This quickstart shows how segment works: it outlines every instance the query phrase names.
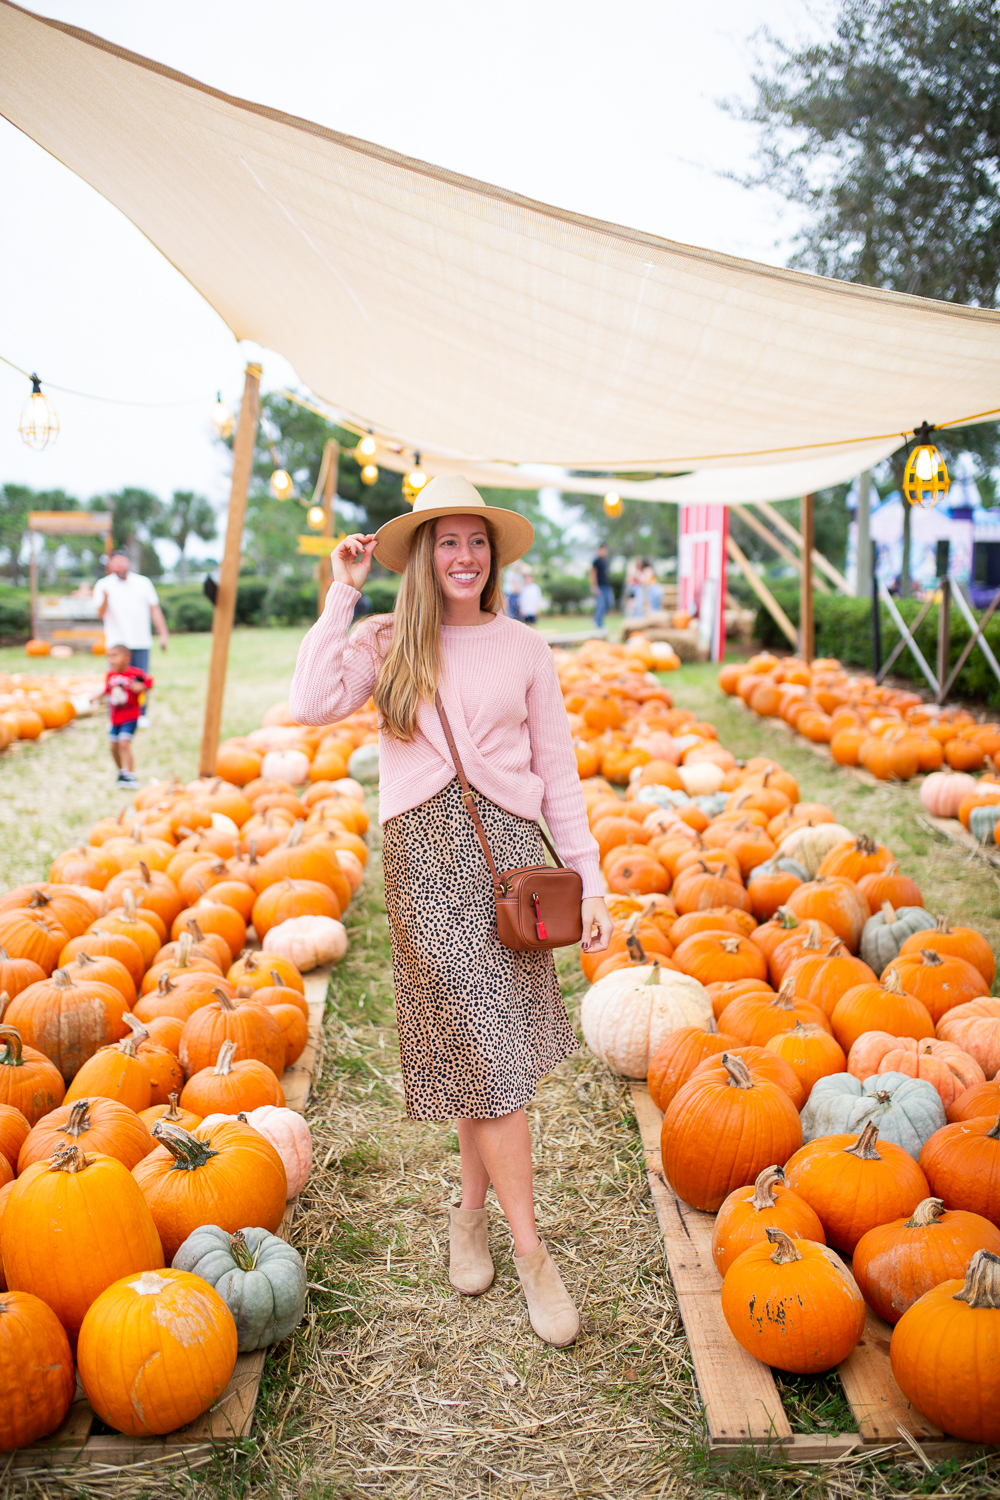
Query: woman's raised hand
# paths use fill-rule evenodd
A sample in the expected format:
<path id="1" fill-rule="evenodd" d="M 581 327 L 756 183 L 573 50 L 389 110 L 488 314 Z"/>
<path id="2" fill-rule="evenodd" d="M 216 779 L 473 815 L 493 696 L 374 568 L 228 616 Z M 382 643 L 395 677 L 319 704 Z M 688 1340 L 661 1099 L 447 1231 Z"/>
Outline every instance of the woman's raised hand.
<path id="1" fill-rule="evenodd" d="M 333 581 L 347 584 L 360 591 L 369 574 L 372 556 L 376 543 L 375 534 L 354 534 L 345 538 L 334 550 L 331 555 L 331 571 Z"/>

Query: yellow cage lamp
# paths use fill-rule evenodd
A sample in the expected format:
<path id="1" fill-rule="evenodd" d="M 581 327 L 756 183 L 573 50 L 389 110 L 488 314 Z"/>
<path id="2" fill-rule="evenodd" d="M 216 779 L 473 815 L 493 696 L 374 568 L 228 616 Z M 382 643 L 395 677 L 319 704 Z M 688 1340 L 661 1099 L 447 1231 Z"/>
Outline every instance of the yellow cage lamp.
<path id="1" fill-rule="evenodd" d="M 943 457 L 929 438 L 934 426 L 925 421 L 913 432 L 917 442 L 906 463 L 903 480 L 903 492 L 909 504 L 931 509 L 939 499 L 947 495 L 950 487 L 950 479 Z"/>
<path id="2" fill-rule="evenodd" d="M 623 503 L 620 495 L 616 492 L 610 492 L 604 495 L 603 503 L 603 507 L 607 516 L 611 518 L 617 518 L 622 515 L 623 507 Z"/>
<path id="3" fill-rule="evenodd" d="M 22 410 L 19 422 L 19 432 L 24 442 L 35 451 L 43 451 L 55 442 L 59 434 L 59 421 L 54 408 L 42 391 L 40 378 L 34 373 L 29 377 L 33 388 Z"/>

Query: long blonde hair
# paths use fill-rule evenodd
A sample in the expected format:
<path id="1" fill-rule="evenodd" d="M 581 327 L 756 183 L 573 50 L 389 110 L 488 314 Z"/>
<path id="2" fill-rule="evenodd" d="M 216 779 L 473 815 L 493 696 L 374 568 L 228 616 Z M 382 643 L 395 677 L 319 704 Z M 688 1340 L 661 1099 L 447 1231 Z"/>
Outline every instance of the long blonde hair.
<path id="1" fill-rule="evenodd" d="M 441 668 L 441 632 L 444 608 L 444 597 L 434 564 L 436 520 L 431 518 L 416 530 L 399 588 L 394 614 L 370 622 L 377 629 L 379 646 L 390 628 L 392 636 L 376 678 L 373 696 L 383 732 L 406 743 L 414 739 L 421 704 L 432 701 L 439 684 Z M 480 597 L 480 608 L 485 612 L 504 613 L 504 602 L 497 556 L 496 534 L 489 520 L 483 520 L 492 553 L 488 575 Z"/>

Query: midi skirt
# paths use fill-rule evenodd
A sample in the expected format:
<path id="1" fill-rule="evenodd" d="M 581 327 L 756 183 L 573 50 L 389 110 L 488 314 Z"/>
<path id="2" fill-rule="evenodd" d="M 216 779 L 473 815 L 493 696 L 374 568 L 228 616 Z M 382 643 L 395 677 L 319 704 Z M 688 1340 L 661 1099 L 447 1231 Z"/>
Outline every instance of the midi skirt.
<path id="1" fill-rule="evenodd" d="M 456 778 L 430 800 L 385 822 L 383 857 L 406 1112 L 413 1119 L 496 1118 L 515 1112 L 531 1101 L 541 1078 L 580 1046 L 565 1011 L 551 951 L 513 953 L 498 938 L 491 877 Z M 512 814 L 475 792 L 477 806 L 497 870 L 546 862 L 537 824 Z"/>

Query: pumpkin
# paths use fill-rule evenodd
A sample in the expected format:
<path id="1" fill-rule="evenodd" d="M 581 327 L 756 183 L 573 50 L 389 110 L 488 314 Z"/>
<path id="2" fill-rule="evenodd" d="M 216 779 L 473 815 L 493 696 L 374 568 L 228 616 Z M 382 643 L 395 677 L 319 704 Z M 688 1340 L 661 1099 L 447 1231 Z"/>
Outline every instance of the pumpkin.
<path id="1" fill-rule="evenodd" d="M 672 895 L 679 913 L 683 914 L 717 906 L 726 906 L 750 912 L 752 904 L 749 895 L 741 883 L 726 876 L 724 869 L 718 874 L 702 860 L 684 870 L 674 883 Z"/>
<path id="2" fill-rule="evenodd" d="M 129 1273 L 109 1286 L 92 1302 L 80 1332 L 78 1356 L 80 1378 L 88 1400 L 103 1423 L 132 1437 L 169 1433 L 194 1420 L 215 1403 L 231 1380 L 237 1357 L 237 1330 L 232 1316 L 221 1296 L 201 1277 L 181 1271 L 161 1268 Z"/>
<path id="3" fill-rule="evenodd" d="M 747 884 L 754 916 L 761 922 L 769 920 L 797 887 L 809 879 L 809 873 L 804 866 L 792 858 L 777 855 L 757 865 L 751 872 Z"/>
<path id="4" fill-rule="evenodd" d="M 95 958 L 106 956 L 115 958 L 126 968 L 136 988 L 141 984 L 146 967 L 143 955 L 138 946 L 131 938 L 117 934 L 98 932 L 90 932 L 81 937 L 73 939 L 65 945 L 59 955 L 59 966 L 66 967 L 82 953 Z"/>
<path id="5" fill-rule="evenodd" d="M 835 1006 L 830 1021 L 835 1037 L 847 1053 L 864 1032 L 877 1030 L 900 1036 L 911 1036 L 919 1040 L 934 1035 L 934 1028 L 929 1013 L 923 1003 L 903 991 L 898 974 L 890 969 L 883 984 L 860 984 L 846 991 Z"/>
<path id="6" fill-rule="evenodd" d="M 865 833 L 855 839 L 836 846 L 825 856 L 817 870 L 818 876 L 833 876 L 845 878 L 856 884 L 865 876 L 882 872 L 893 863 L 893 855 L 885 845 L 879 844 Z"/>
<path id="7" fill-rule="evenodd" d="M 836 934 L 824 921 L 810 920 L 798 925 L 795 931 L 788 933 L 777 942 L 770 955 L 768 963 L 770 977 L 775 986 L 780 986 L 789 970 L 796 961 L 804 957 L 815 957 L 828 948 L 831 941 L 836 940 Z"/>
<path id="8" fill-rule="evenodd" d="M 120 872 L 109 881 L 105 889 L 105 894 L 114 908 L 126 890 L 131 891 L 135 902 L 140 911 L 154 911 L 168 928 L 184 904 L 177 886 L 166 874 L 160 871 L 151 871 L 142 860 L 138 865 Z"/>
<path id="9" fill-rule="evenodd" d="M 245 1228 L 230 1234 L 214 1225 L 208 1225 L 191 1233 L 173 1258 L 173 1267 L 200 1277 L 219 1293 L 235 1320 L 240 1354 L 267 1347 L 288 1337 L 302 1320 L 306 1294 L 306 1270 L 301 1254 L 287 1242 L 260 1228 Z"/>
<path id="10" fill-rule="evenodd" d="M 966 960 L 953 955 L 943 955 L 932 949 L 924 949 L 917 953 L 902 954 L 891 962 L 889 967 L 898 973 L 904 990 L 920 999 L 926 1006 L 935 1024 L 950 1010 L 969 1001 L 989 994 L 989 989 L 980 970 Z"/>
<path id="11" fill-rule="evenodd" d="M 751 1183 L 768 1164 L 783 1161 L 801 1144 L 802 1134 L 797 1111 L 787 1094 L 777 1085 L 759 1077 L 755 1079 L 743 1060 L 724 1052 L 720 1066 L 697 1069 L 671 1100 L 661 1126 L 661 1154 L 665 1179 L 681 1199 L 693 1207 L 715 1212 L 733 1189 Z"/>
<path id="12" fill-rule="evenodd" d="M 266 1104 L 284 1105 L 283 1090 L 273 1070 L 266 1064 L 254 1058 L 248 1058 L 234 1062 L 235 1042 L 228 1040 L 222 1043 L 215 1065 L 205 1067 L 191 1077 L 180 1096 L 180 1107 L 204 1117 L 213 1113 L 232 1113 L 251 1110 Z"/>
<path id="13" fill-rule="evenodd" d="M 280 1028 L 284 1045 L 284 1066 L 286 1070 L 294 1066 L 305 1050 L 309 1039 L 309 1024 L 298 1004 L 268 1004 L 267 1009 Z"/>
<path id="14" fill-rule="evenodd" d="M 166 1104 L 154 1105 L 143 1111 L 139 1117 L 148 1130 L 152 1131 L 153 1125 L 163 1120 L 171 1124 L 177 1124 L 186 1130 L 192 1131 L 202 1123 L 202 1117 L 190 1111 L 179 1109 L 179 1093 L 172 1093 Z M 151 1139 L 151 1149 L 155 1144 Z"/>
<path id="15" fill-rule="evenodd" d="M 963 1277 L 975 1252 L 983 1248 L 1000 1255 L 1000 1230 L 980 1215 L 959 1210 L 947 1211 L 939 1197 L 923 1199 L 909 1218 L 902 1218 L 869 1230 L 858 1243 L 853 1256 L 853 1272 L 866 1301 L 883 1320 L 894 1324 L 925 1292 L 954 1277 Z"/>
<path id="16" fill-rule="evenodd" d="M 126 1007 L 130 1007 L 136 1000 L 137 994 L 136 986 L 128 969 L 119 960 L 109 956 L 95 956 L 81 950 L 66 966 L 74 982 L 93 980 L 110 985 L 120 991 Z"/>
<path id="17" fill-rule="evenodd" d="M 719 1018 L 720 1029 L 736 1036 L 745 1044 L 764 1047 L 772 1037 L 790 1030 L 800 1023 L 818 1027 L 829 1032 L 829 1024 L 821 1011 L 807 1001 L 800 1000 L 795 997 L 792 983 L 786 978 L 776 995 L 746 994 L 732 1001 Z"/>
<path id="18" fill-rule="evenodd" d="M 1000 1257 L 985 1249 L 975 1252 L 964 1279 L 948 1279 L 930 1290 L 902 1315 L 893 1333 L 890 1349 L 891 1372 L 906 1399 L 943 1430 L 964 1441 L 993 1444 L 1000 1441 L 1000 1298 Z"/>
<path id="19" fill-rule="evenodd" d="M 734 1190 L 725 1200 L 719 1210 L 712 1233 L 712 1253 L 720 1276 L 725 1277 L 730 1266 L 745 1249 L 767 1238 L 766 1232 L 769 1227 L 780 1228 L 791 1237 L 825 1243 L 823 1227 L 815 1213 L 805 1202 L 785 1186 L 783 1167 L 773 1164 L 759 1174 L 753 1187 L 743 1186 Z"/>
<path id="20" fill-rule="evenodd" d="M 653 1102 L 664 1112 L 677 1091 L 687 1080 L 697 1066 L 707 1058 L 716 1058 L 723 1052 L 739 1045 L 739 1039 L 726 1034 L 706 1031 L 698 1026 L 681 1028 L 668 1034 L 651 1059 L 647 1074 L 647 1083 Z"/>
<path id="21" fill-rule="evenodd" d="M 283 984 L 280 976 L 276 972 L 272 975 L 276 983 L 255 988 L 241 984 L 236 991 L 236 999 L 243 1000 L 251 998 L 258 1004 L 273 1009 L 291 1005 L 298 1009 L 304 1020 L 308 1023 L 309 1015 L 309 1005 L 302 993 Z"/>
<path id="22" fill-rule="evenodd" d="M 50 921 L 66 931 L 69 939 L 83 934 L 93 918 L 93 912 L 87 900 L 70 886 L 42 883 L 18 887 L 0 898 L 0 916 L 17 909 L 26 910 L 44 915 Z"/>
<path id="23" fill-rule="evenodd" d="M 882 905 L 880 911 L 865 921 L 860 944 L 860 956 L 879 976 L 900 953 L 906 940 L 916 934 L 935 927 L 934 919 L 921 907 L 905 907 L 897 910 L 886 901 Z"/>
<path id="24" fill-rule="evenodd" d="M 254 989 L 275 983 L 274 974 L 278 973 L 281 984 L 297 990 L 304 995 L 304 982 L 296 966 L 288 959 L 268 949 L 246 952 L 227 970 L 226 977 L 234 985 L 246 985 Z"/>
<path id="25" fill-rule="evenodd" d="M 880 1140 L 902 1147 L 915 1161 L 927 1140 L 945 1124 L 944 1108 L 939 1095 L 930 1083 L 898 1073 L 884 1072 L 862 1081 L 846 1072 L 818 1080 L 802 1113 L 803 1138 L 808 1142 L 822 1136 L 859 1132 L 869 1119 L 878 1126 Z"/>
<path id="26" fill-rule="evenodd" d="M 172 924 L 170 933 L 173 940 L 177 941 L 184 932 L 191 932 L 197 940 L 214 934 L 224 940 L 232 962 L 246 944 L 246 923 L 234 907 L 201 899 L 197 904 L 181 911 Z"/>
<path id="27" fill-rule="evenodd" d="M 154 1144 L 148 1128 L 130 1108 L 114 1100 L 98 1097 L 91 1099 L 79 1099 L 63 1105 L 46 1115 L 33 1127 L 21 1148 L 18 1159 L 18 1172 L 23 1173 L 28 1166 L 47 1160 L 62 1147 L 73 1144 L 93 1155 L 107 1155 L 121 1161 L 129 1170 L 153 1149 Z"/>
<path id="28" fill-rule="evenodd" d="M 43 1053 L 31 1047 L 24 1047 L 19 1032 L 12 1026 L 0 1024 L 0 1103 L 18 1109 L 27 1119 L 32 1126 L 61 1103 L 65 1093 L 65 1085 L 61 1073 Z"/>
<path id="29" fill-rule="evenodd" d="M 811 880 L 815 877 L 823 860 L 832 849 L 845 842 L 854 838 L 853 832 L 842 825 L 830 821 L 817 824 L 806 822 L 786 833 L 780 840 L 778 847 L 778 856 L 793 858 L 805 867 Z"/>
<path id="30" fill-rule="evenodd" d="M 798 887 L 789 898 L 787 905 L 800 919 L 822 921 L 842 940 L 851 952 L 857 952 L 863 929 L 868 918 L 868 907 L 853 881 L 841 877 L 818 874 L 814 880 Z"/>
<path id="31" fill-rule="evenodd" d="M 103 890 L 115 872 L 115 863 L 101 856 L 99 850 L 92 846 L 79 845 L 58 855 L 50 868 L 49 880 L 54 883 L 64 883 L 79 886 L 87 886 L 97 890 Z"/>
<path id="32" fill-rule="evenodd" d="M 803 951 L 786 971 L 786 977 L 792 980 L 796 992 L 820 1009 L 827 1018 L 831 1016 L 841 996 L 849 989 L 865 983 L 877 984 L 877 976 L 864 961 L 850 954 L 842 942 L 836 939 L 817 953 Z"/>
<path id="33" fill-rule="evenodd" d="M 127 889 L 122 894 L 123 907 L 112 911 L 92 924 L 88 931 L 128 937 L 136 944 L 142 954 L 144 968 L 151 963 L 164 938 L 165 929 L 163 924 L 154 912 L 136 907 L 132 891 Z"/>
<path id="34" fill-rule="evenodd" d="M 936 1030 L 937 1039 L 951 1042 L 973 1057 L 983 1070 L 988 1079 L 1000 1072 L 1000 998 L 982 997 L 951 1009 L 939 1020 Z"/>
<path id="35" fill-rule="evenodd" d="M 744 979 L 765 979 L 767 975 L 767 964 L 759 948 L 744 936 L 710 931 L 695 933 L 681 941 L 672 955 L 673 961 L 680 971 L 696 979 L 701 983 L 734 981 Z"/>
<path id="36" fill-rule="evenodd" d="M 102 1048 L 84 1063 L 74 1078 L 65 1096 L 66 1103 L 95 1096 L 113 1099 L 138 1113 L 152 1103 L 150 1074 L 138 1057 L 139 1042 L 148 1036 L 136 1022 L 138 1029 L 116 1044 Z"/>
<path id="37" fill-rule="evenodd" d="M 8 999 L 12 999 L 25 988 L 46 978 L 46 972 L 39 964 L 30 959 L 22 958 L 12 958 L 2 946 L 0 946 L 0 994 L 6 995 Z"/>
<path id="38" fill-rule="evenodd" d="M 28 1446 L 58 1429 L 69 1409 L 76 1389 L 76 1377 L 68 1338 L 55 1313 L 43 1300 L 28 1292 L 13 1290 L 0 1294 L 0 1387 L 5 1395 L 0 1407 L 0 1453 Z"/>
<path id="39" fill-rule="evenodd" d="M 821 1245 L 806 1239 L 792 1239 L 778 1227 L 768 1227 L 765 1238 L 744 1251 L 728 1270 L 721 1293 L 723 1315 L 733 1335 L 747 1351 L 767 1365 L 798 1374 L 815 1374 L 841 1363 L 858 1344 L 865 1327 L 865 1304 L 856 1284 L 837 1256 Z"/>
<path id="40" fill-rule="evenodd" d="M 347 945 L 346 929 L 340 921 L 324 915 L 312 915 L 283 920 L 268 930 L 268 951 L 286 958 L 301 972 L 307 972 L 316 968 L 339 963 L 346 953 Z"/>
<path id="41" fill-rule="evenodd" d="M 31 1130 L 31 1126 L 25 1115 L 16 1107 L 0 1103 L 0 1155 L 11 1165 L 12 1173 L 16 1171 L 17 1159 L 24 1142 Z"/>
<path id="42" fill-rule="evenodd" d="M 824 1226 L 828 1243 L 850 1254 L 867 1230 L 896 1218 L 909 1215 L 931 1191 L 922 1169 L 904 1149 L 890 1142 L 879 1140 L 878 1126 L 870 1119 L 859 1136 L 847 1133 L 825 1136 L 807 1143 L 785 1163 L 786 1184 L 813 1207 Z"/>
<path id="43" fill-rule="evenodd" d="M 18 1030 L 24 1042 L 44 1053 L 59 1069 L 67 1085 L 85 1061 L 96 1053 L 98 1049 L 122 1038 L 128 1030 L 124 1022 L 125 1003 L 120 990 L 97 981 L 77 980 L 67 969 L 56 969 L 50 978 L 29 986 L 17 996 L 5 1013 L 5 1022 Z"/>
<path id="44" fill-rule="evenodd" d="M 908 877 L 900 873 L 898 863 L 892 862 L 882 871 L 865 875 L 858 882 L 858 887 L 868 903 L 870 913 L 874 915 L 880 911 L 883 903 L 887 902 L 894 908 L 909 906 L 922 907 L 924 903 L 920 888 Z"/>
<path id="45" fill-rule="evenodd" d="M 981 1116 L 946 1125 L 931 1136 L 921 1152 L 920 1165 L 928 1180 L 931 1192 L 942 1200 L 947 1208 L 961 1209 L 981 1214 L 1000 1228 L 1000 1117 L 995 1122 L 988 1116 Z"/>
<path id="46" fill-rule="evenodd" d="M 755 1079 L 774 1083 L 788 1095 L 798 1112 L 806 1103 L 806 1093 L 800 1078 L 788 1063 L 769 1050 L 752 1045 L 740 1045 L 726 1050 L 745 1064 Z M 692 1077 L 713 1067 L 718 1068 L 721 1058 L 716 1057 L 703 1060 L 693 1071 Z"/>
<path id="47" fill-rule="evenodd" d="M 280 1078 L 285 1066 L 285 1045 L 281 1028 L 272 1011 L 249 1000 L 237 1002 L 218 988 L 214 1001 L 197 1009 L 185 1024 L 181 1039 L 180 1062 L 188 1078 L 216 1064 L 223 1041 L 234 1042 L 233 1060 L 238 1061 L 253 1057 L 266 1065 Z"/>
<path id="48" fill-rule="evenodd" d="M 951 928 L 945 914 L 939 914 L 932 930 L 916 933 L 908 937 L 900 948 L 900 954 L 905 955 L 927 949 L 932 949 L 944 955 L 963 957 L 980 970 L 987 985 L 992 987 L 996 972 L 995 958 L 989 944 L 981 934 L 973 929 L 964 927 Z"/>
<path id="49" fill-rule="evenodd" d="M 727 1006 L 737 997 L 746 994 L 775 994 L 769 983 L 751 980 L 722 983 L 713 983 L 706 986 L 706 993 L 710 996 L 714 1018 L 716 1022 Z"/>
<path id="50" fill-rule="evenodd" d="M 789 1064 L 798 1076 L 807 1096 L 820 1079 L 843 1072 L 846 1066 L 846 1058 L 842 1048 L 825 1025 L 796 1022 L 792 1029 L 773 1034 L 765 1044 L 765 1048 Z"/>
<path id="51" fill-rule="evenodd" d="M 66 930 L 39 912 L 21 907 L 0 913 L 0 945 L 13 959 L 27 959 L 37 964 L 45 974 L 51 974 L 66 943 L 71 940 Z"/>
<path id="52" fill-rule="evenodd" d="M 36 1161 L 22 1171 L 12 1189 L 4 1213 L 3 1245 L 4 1271 L 10 1289 L 31 1292 L 52 1307 L 74 1345 L 86 1311 L 97 1295 L 126 1271 L 152 1270 L 163 1263 L 163 1249 L 152 1217 L 128 1168 L 112 1156 L 87 1156 L 79 1146 L 67 1144 L 55 1152 L 49 1161 Z"/>
<path id="53" fill-rule="evenodd" d="M 945 1110 L 949 1123 L 985 1116 L 995 1118 L 1000 1110 L 1000 1079 L 971 1086 Z"/>
<path id="54" fill-rule="evenodd" d="M 250 1111 L 246 1120 L 271 1143 L 281 1159 L 286 1173 L 288 1199 L 296 1196 L 306 1182 L 312 1167 L 312 1140 L 309 1126 L 303 1115 L 291 1109 L 266 1105 Z"/>
<path id="55" fill-rule="evenodd" d="M 161 1120 L 153 1127 L 157 1149 L 136 1166 L 132 1173 L 158 1228 L 167 1260 L 171 1260 L 187 1236 L 209 1222 L 234 1233 L 246 1216 L 273 1233 L 281 1223 L 285 1209 L 287 1183 L 281 1160 L 273 1146 L 256 1130 L 237 1121 L 225 1122 L 191 1133 Z"/>
<path id="56" fill-rule="evenodd" d="M 707 1031 L 712 1023 L 711 1003 L 701 983 L 690 977 L 654 964 L 613 974 L 597 982 L 584 996 L 581 1007 L 581 1022 L 585 1043 L 599 1060 L 624 1077 L 642 1078 L 648 1072 L 650 1061 L 666 1035 L 683 1027 L 698 1026 Z"/>
<path id="57" fill-rule="evenodd" d="M 920 789 L 920 802 L 924 809 L 934 817 L 957 819 L 960 804 L 965 797 L 976 791 L 978 784 L 972 776 L 961 772 L 945 771 L 935 771 L 926 777 Z"/>

